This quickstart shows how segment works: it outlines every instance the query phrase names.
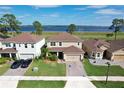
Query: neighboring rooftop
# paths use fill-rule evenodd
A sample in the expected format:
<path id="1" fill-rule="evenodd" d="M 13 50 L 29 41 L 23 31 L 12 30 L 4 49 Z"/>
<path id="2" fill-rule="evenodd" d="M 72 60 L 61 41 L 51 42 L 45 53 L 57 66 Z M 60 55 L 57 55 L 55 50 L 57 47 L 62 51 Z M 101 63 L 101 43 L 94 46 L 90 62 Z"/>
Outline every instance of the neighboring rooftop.
<path id="1" fill-rule="evenodd" d="M 71 42 L 81 42 L 83 41 L 79 38 L 66 32 L 62 32 L 60 33 L 55 35 L 48 38 L 48 41 L 56 41 L 54 42 L 58 41 Z"/>
<path id="2" fill-rule="evenodd" d="M 110 48 L 108 48 L 108 50 L 109 52 L 113 52 L 118 50 L 124 48 L 124 40 L 113 40 L 108 42 L 110 43 Z"/>
<path id="3" fill-rule="evenodd" d="M 43 39 L 43 37 L 36 35 L 35 35 L 28 33 L 23 33 L 21 34 L 11 38 L 8 38 L 1 41 L 3 42 L 7 42 L 20 43 L 35 43 Z"/>
<path id="4" fill-rule="evenodd" d="M 92 51 L 97 51 L 95 52 L 99 51 L 100 51 L 100 52 L 104 50 L 100 49 L 101 46 L 105 46 L 105 47 L 109 48 L 110 44 L 107 42 L 103 40 L 93 39 L 95 40 L 87 40 L 83 41 L 83 45 L 87 46 L 88 48 L 89 46 Z"/>

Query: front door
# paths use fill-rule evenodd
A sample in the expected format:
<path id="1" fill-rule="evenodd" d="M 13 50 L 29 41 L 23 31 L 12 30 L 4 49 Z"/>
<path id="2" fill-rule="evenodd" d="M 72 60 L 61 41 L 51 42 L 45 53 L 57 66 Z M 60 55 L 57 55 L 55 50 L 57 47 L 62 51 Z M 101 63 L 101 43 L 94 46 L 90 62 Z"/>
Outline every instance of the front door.
<path id="1" fill-rule="evenodd" d="M 58 58 L 61 59 L 63 59 L 63 52 L 59 52 L 58 54 Z"/>

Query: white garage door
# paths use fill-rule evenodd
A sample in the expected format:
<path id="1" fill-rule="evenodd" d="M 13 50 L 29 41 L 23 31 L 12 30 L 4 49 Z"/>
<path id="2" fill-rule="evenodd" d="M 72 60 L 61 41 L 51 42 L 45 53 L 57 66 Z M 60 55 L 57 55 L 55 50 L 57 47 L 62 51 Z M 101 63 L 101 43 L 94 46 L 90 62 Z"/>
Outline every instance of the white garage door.
<path id="1" fill-rule="evenodd" d="M 80 55 L 67 55 L 65 60 L 68 61 L 80 61 Z"/>
<path id="2" fill-rule="evenodd" d="M 20 54 L 20 59 L 26 59 L 33 58 L 35 56 L 32 54 Z"/>

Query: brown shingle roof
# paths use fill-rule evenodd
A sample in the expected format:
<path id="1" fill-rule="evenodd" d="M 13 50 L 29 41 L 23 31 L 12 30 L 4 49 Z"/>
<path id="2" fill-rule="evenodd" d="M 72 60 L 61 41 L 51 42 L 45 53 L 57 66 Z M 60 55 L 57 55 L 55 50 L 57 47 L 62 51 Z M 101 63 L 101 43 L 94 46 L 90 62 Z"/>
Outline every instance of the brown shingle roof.
<path id="1" fill-rule="evenodd" d="M 78 48 L 74 46 L 69 46 L 71 47 L 60 47 L 62 48 L 58 47 L 48 48 L 50 51 L 54 52 L 58 52 L 71 53 L 84 53 L 84 51 L 83 50 Z"/>
<path id="2" fill-rule="evenodd" d="M 109 41 L 110 45 L 110 48 L 108 50 L 109 52 L 113 52 L 118 50 L 124 48 L 124 40 L 111 40 L 113 41 Z"/>
<path id="3" fill-rule="evenodd" d="M 64 53 L 83 53 L 85 52 L 81 49 L 74 46 L 69 46 L 71 47 L 68 47 L 64 49 Z"/>
<path id="4" fill-rule="evenodd" d="M 54 36 L 48 38 L 48 41 L 58 41 L 71 42 L 81 42 L 83 41 L 79 38 L 68 33 L 64 32 L 60 33 Z"/>
<path id="5" fill-rule="evenodd" d="M 102 46 L 109 47 L 111 45 L 109 43 L 103 40 L 99 40 L 93 39 L 95 40 L 87 40 L 83 41 L 83 45 L 90 48 L 92 51 L 97 52 L 102 52 L 103 50 L 98 47 Z"/>
<path id="6" fill-rule="evenodd" d="M 35 43 L 43 39 L 43 37 L 37 35 L 33 35 L 29 33 L 23 33 L 21 34 L 11 38 L 4 39 L 2 42 L 7 42 L 20 43 Z"/>
<path id="7" fill-rule="evenodd" d="M 0 53 L 16 53 L 18 51 L 16 49 L 12 48 L 7 48 L 5 49 L 0 49 Z"/>

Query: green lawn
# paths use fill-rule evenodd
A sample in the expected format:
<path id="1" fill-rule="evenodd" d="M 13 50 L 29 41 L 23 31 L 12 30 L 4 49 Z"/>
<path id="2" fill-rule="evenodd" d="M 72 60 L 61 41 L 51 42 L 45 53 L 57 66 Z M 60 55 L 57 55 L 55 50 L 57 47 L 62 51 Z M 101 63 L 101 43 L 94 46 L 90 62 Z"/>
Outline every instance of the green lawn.
<path id="1" fill-rule="evenodd" d="M 83 62 L 84 66 L 84 67 L 87 73 L 87 75 L 92 76 L 105 76 L 106 75 L 107 67 L 108 66 L 97 66 L 90 64 L 89 60 L 88 59 L 84 59 L 84 64 Z M 124 76 L 124 69 L 119 66 L 110 66 L 110 68 L 109 75 L 112 76 Z"/>
<path id="2" fill-rule="evenodd" d="M 10 67 L 10 65 L 8 64 L 3 64 L 1 65 L 0 66 L 0 75 L 3 75 Z"/>
<path id="3" fill-rule="evenodd" d="M 111 33 L 110 32 L 75 32 L 74 35 L 75 35 L 82 39 L 94 39 L 98 38 L 99 39 L 109 40 L 113 40 L 114 39 L 114 35 L 113 37 L 108 37 L 110 38 L 106 37 L 106 35 L 107 33 Z M 60 32 L 43 32 L 42 36 L 43 36 L 47 38 L 50 36 L 52 36 L 57 34 Z M 124 32 L 119 32 L 117 35 L 117 39 L 124 39 Z M 96 37 L 96 36 L 97 36 L 98 37 Z"/>
<path id="4" fill-rule="evenodd" d="M 106 85 L 105 86 L 105 81 L 92 81 L 93 84 L 98 88 L 124 88 L 124 82 L 118 81 L 108 81 Z"/>
<path id="5" fill-rule="evenodd" d="M 33 62 L 29 68 L 26 72 L 25 75 L 28 76 L 65 76 L 66 74 L 66 65 L 64 64 L 60 64 L 55 62 L 47 63 L 46 63 L 41 60 L 37 60 L 33 61 Z M 34 67 L 38 67 L 39 68 L 38 72 L 33 72 L 32 69 Z"/>
<path id="6" fill-rule="evenodd" d="M 37 80 L 39 81 L 33 80 L 22 80 L 20 81 L 19 82 L 17 88 L 64 88 L 66 81 L 47 81 Z"/>

